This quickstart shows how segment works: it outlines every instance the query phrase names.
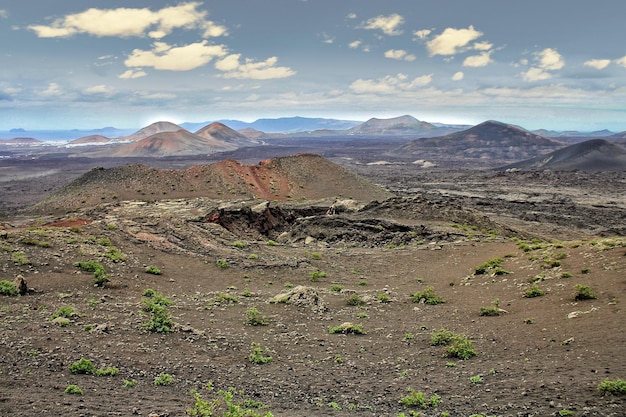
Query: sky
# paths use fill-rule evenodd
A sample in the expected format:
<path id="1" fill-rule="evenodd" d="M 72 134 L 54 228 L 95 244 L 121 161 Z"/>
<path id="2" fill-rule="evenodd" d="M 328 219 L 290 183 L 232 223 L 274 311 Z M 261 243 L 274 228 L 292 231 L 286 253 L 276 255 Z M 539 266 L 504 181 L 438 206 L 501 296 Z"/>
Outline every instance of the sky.
<path id="1" fill-rule="evenodd" d="M 298 116 L 361 120 L 409 115 L 428 122 L 476 124 L 493 119 L 531 129 L 626 131 L 626 1 L 616 0 L 227 0 L 201 1 L 127 0 L 0 0 L 0 129 L 88 129 L 104 127 L 139 128 L 161 119 L 177 123 L 234 119 L 251 122 L 257 119 Z"/>

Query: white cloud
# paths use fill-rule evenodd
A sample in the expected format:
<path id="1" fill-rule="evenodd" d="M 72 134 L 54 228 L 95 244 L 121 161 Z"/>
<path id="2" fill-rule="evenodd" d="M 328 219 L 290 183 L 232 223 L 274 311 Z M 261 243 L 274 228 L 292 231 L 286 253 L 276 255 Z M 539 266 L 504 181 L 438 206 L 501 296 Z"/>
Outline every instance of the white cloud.
<path id="1" fill-rule="evenodd" d="M 83 93 L 91 95 L 100 94 L 109 94 L 113 91 L 110 88 L 105 85 L 98 85 L 94 86 L 83 89 Z"/>
<path id="2" fill-rule="evenodd" d="M 624 67 L 626 67 L 626 56 L 623 57 L 618 59 L 614 61 L 615 63 Z"/>
<path id="3" fill-rule="evenodd" d="M 404 18 L 398 14 L 392 14 L 388 16 L 381 15 L 370 19 L 363 23 L 361 27 L 365 29 L 377 30 L 381 30 L 384 34 L 392 36 L 395 35 L 399 35 L 403 32 L 399 28 L 404 22 Z"/>
<path id="4" fill-rule="evenodd" d="M 8 14 L 7 10 L 1 9 L 0 10 L 0 18 L 8 18 Z"/>
<path id="5" fill-rule="evenodd" d="M 584 65 L 599 70 L 601 70 L 607 67 L 611 62 L 611 60 L 607 59 L 593 59 L 585 62 L 584 61 Z"/>
<path id="6" fill-rule="evenodd" d="M 563 59 L 561 55 L 555 50 L 551 48 L 547 48 L 540 52 L 535 55 L 539 62 L 539 67 L 545 70 L 557 70 L 563 68 L 565 64 Z"/>
<path id="7" fill-rule="evenodd" d="M 483 52 L 478 55 L 470 56 L 466 57 L 462 65 L 466 67 L 483 67 L 493 62 L 491 58 L 491 51 Z"/>
<path id="8" fill-rule="evenodd" d="M 435 37 L 427 43 L 427 48 L 431 56 L 438 55 L 453 55 L 463 50 L 469 43 L 483 35 L 483 33 L 474 29 L 471 25 L 467 28 L 461 29 L 451 28 L 447 28 L 439 35 Z"/>
<path id="9" fill-rule="evenodd" d="M 385 51 L 384 56 L 387 58 L 398 60 L 404 60 L 410 62 L 415 61 L 416 57 L 415 55 L 409 54 L 404 50 L 392 50 Z"/>
<path id="10" fill-rule="evenodd" d="M 419 30 L 414 32 L 414 34 L 417 38 L 422 39 L 424 39 L 433 32 L 429 29 L 422 29 L 424 30 Z"/>
<path id="11" fill-rule="evenodd" d="M 526 71 L 521 73 L 523 79 L 530 82 L 543 80 L 551 78 L 552 75 L 548 72 L 540 68 L 536 67 L 532 67 Z"/>
<path id="12" fill-rule="evenodd" d="M 44 90 L 38 92 L 39 95 L 45 97 L 54 97 L 61 96 L 63 93 L 59 84 L 55 83 L 49 83 L 47 88 Z"/>
<path id="13" fill-rule="evenodd" d="M 358 79 L 352 83 L 349 87 L 353 92 L 360 94 L 376 93 L 381 94 L 395 94 L 401 92 L 410 90 L 430 84 L 432 81 L 432 74 L 417 77 L 410 81 L 406 75 L 400 73 L 394 76 L 389 75 L 377 80 L 365 79 Z"/>
<path id="14" fill-rule="evenodd" d="M 276 64 L 279 58 L 275 57 L 271 57 L 261 62 L 256 62 L 247 58 L 243 64 L 239 63 L 240 54 L 232 54 L 221 60 L 217 61 L 215 65 L 216 69 L 226 72 L 221 77 L 225 78 L 248 79 L 253 79 L 260 80 L 286 78 L 296 74 L 295 71 L 288 67 L 277 67 Z"/>
<path id="15" fill-rule="evenodd" d="M 348 19 L 356 19 L 357 17 L 356 13 L 350 13 L 345 17 Z"/>
<path id="16" fill-rule="evenodd" d="M 489 42 L 484 41 L 482 42 L 478 42 L 474 43 L 473 47 L 475 50 L 484 51 L 488 51 L 492 49 L 493 48 L 493 44 Z"/>
<path id="17" fill-rule="evenodd" d="M 532 82 L 535 81 L 539 81 L 551 78 L 552 74 L 550 71 L 558 70 L 564 67 L 565 63 L 563 58 L 555 49 L 547 48 L 534 54 L 535 65 L 526 71 L 521 73 L 522 78 L 526 81 Z"/>
<path id="18" fill-rule="evenodd" d="M 352 42 L 351 42 L 348 44 L 349 48 L 353 49 L 357 49 L 361 45 L 361 41 L 357 40 Z"/>
<path id="19" fill-rule="evenodd" d="M 169 34 L 175 29 L 179 28 L 190 29 L 202 29 L 204 37 L 212 37 L 223 36 L 227 34 L 226 28 L 205 19 L 207 13 L 196 8 L 202 4 L 198 2 L 190 2 L 153 11 L 147 8 L 127 8 L 105 9 L 91 8 L 79 13 L 67 15 L 54 21 L 51 25 L 31 25 L 27 28 L 33 31 L 40 37 L 45 38 L 67 37 L 83 33 L 99 37 L 110 36 L 126 38 L 127 37 L 138 37 L 147 35 L 152 38 L 159 39 Z"/>
<path id="20" fill-rule="evenodd" d="M 226 48 L 222 45 L 209 45 L 206 40 L 201 42 L 189 44 L 184 46 L 174 47 L 162 42 L 155 42 L 153 50 L 148 51 L 137 49 L 133 50 L 130 56 L 124 62 L 127 67 L 152 67 L 159 70 L 182 71 L 191 70 L 202 66 L 206 64 L 216 57 L 220 57 L 226 55 Z"/>
<path id="21" fill-rule="evenodd" d="M 148 74 L 144 71 L 140 69 L 129 69 L 123 73 L 118 76 L 118 78 L 123 79 L 134 79 L 143 77 L 147 75 Z"/>
<path id="22" fill-rule="evenodd" d="M 458 81 L 463 79 L 464 77 L 464 73 L 462 72 L 457 72 L 450 78 L 454 81 Z"/>

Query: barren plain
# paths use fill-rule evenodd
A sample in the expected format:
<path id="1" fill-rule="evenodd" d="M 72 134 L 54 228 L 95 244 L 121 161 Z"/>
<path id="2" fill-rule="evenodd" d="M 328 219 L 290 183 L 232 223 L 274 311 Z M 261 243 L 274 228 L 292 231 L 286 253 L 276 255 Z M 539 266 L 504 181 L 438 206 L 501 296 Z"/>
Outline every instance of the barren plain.
<path id="1" fill-rule="evenodd" d="M 174 194 L 169 182 L 166 193 L 124 198 L 121 184 L 117 196 L 66 211 L 27 209 L 96 167 L 112 168 L 128 162 L 179 170 L 214 161 L 171 158 L 148 161 L 71 159 L 3 160 L 1 166 L 0 280 L 27 282 L 23 296 L 0 296 L 0 415 L 15 416 L 171 416 L 200 415 L 200 400 L 215 400 L 213 415 L 225 415 L 225 392 L 232 388 L 235 403 L 251 412 L 233 415 L 316 416 L 624 416 L 626 396 L 598 390 L 603 383 L 626 379 L 624 312 L 626 297 L 626 173 L 544 172 L 495 172 L 469 161 L 428 167 L 385 155 L 373 141 L 368 149 L 302 144 L 243 149 L 218 156 L 252 164 L 275 156 L 314 151 L 369 182 L 356 200 L 350 188 L 324 197 L 318 188 L 289 184 L 302 194 L 289 196 L 277 187 L 274 198 Z M 86 373 L 73 372 L 82 358 L 95 366 Z M 325 181 L 341 183 L 324 164 Z M 309 167 L 311 184 L 322 174 Z"/>

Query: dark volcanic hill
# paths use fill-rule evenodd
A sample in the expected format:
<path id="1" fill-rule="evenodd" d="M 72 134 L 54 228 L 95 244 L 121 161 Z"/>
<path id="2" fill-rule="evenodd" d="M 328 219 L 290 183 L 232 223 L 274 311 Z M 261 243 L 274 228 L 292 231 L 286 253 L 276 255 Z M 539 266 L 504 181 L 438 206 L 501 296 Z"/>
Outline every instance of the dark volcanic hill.
<path id="1" fill-rule="evenodd" d="M 399 117 L 387 119 L 382 119 L 372 118 L 361 124 L 348 130 L 347 132 L 353 134 L 373 134 L 388 135 L 411 134 L 422 134 L 429 131 L 437 129 L 437 127 L 429 123 L 421 121 L 409 115 L 405 115 Z"/>
<path id="2" fill-rule="evenodd" d="M 183 170 L 172 170 L 158 169 L 136 164 L 108 168 L 95 168 L 75 180 L 36 206 L 36 210 L 51 211 L 63 211 L 92 206 L 105 202 L 128 200 L 152 201 L 156 200 L 205 197 L 216 199 L 243 199 L 258 198 L 266 200 L 313 199 L 341 197 L 363 201 L 382 200 L 390 197 L 391 193 L 344 168 L 318 155 L 310 154 L 299 154 L 293 156 L 274 158 L 261 162 L 257 165 L 246 165 L 233 160 L 226 160 L 213 164 L 196 166 Z"/>
<path id="3" fill-rule="evenodd" d="M 564 147 L 563 143 L 534 134 L 520 127 L 495 121 L 487 121 L 469 129 L 439 137 L 422 138 L 411 141 L 391 151 L 391 154 L 439 160 L 457 160 L 472 159 L 490 161 L 514 161 L 534 157 Z"/>
<path id="4" fill-rule="evenodd" d="M 207 134 L 203 137 L 192 133 L 181 128 L 176 131 L 164 131 L 130 143 L 119 146 L 113 151 L 111 156 L 120 157 L 156 157 L 211 154 L 217 152 L 237 149 L 237 145 L 220 140 Z"/>
<path id="5" fill-rule="evenodd" d="M 570 171 L 574 170 L 587 171 L 626 171 L 626 148 L 615 143 L 600 139 L 591 140 L 571 145 L 547 154 L 512 164 L 499 168 L 499 170 L 520 170 L 525 171 L 550 169 L 556 171 Z"/>

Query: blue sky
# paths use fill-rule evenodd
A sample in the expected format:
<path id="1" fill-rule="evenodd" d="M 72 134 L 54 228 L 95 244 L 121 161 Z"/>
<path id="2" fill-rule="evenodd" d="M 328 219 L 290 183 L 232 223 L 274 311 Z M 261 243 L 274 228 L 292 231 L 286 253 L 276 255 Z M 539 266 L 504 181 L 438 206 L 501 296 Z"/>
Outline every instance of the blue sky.
<path id="1" fill-rule="evenodd" d="M 613 0 L 335 0 L 220 0 L 216 1 L 108 0 L 0 0 L 0 131 L 15 128 L 36 129 L 118 127 L 141 127 L 155 121 L 194 122 L 223 119 L 252 121 L 258 118 L 298 116 L 364 120 L 410 114 L 424 121 L 473 124 L 492 119 L 532 128 L 626 131 L 626 2 Z"/>

